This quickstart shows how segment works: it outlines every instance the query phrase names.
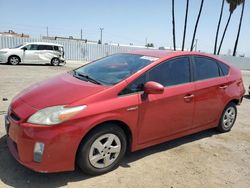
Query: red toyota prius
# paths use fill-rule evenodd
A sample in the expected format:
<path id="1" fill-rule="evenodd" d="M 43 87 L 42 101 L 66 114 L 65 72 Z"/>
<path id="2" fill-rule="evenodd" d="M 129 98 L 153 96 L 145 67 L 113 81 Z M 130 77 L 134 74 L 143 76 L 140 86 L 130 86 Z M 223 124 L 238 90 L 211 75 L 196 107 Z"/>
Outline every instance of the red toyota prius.
<path id="1" fill-rule="evenodd" d="M 207 54 L 186 52 L 173 52 L 144 50 L 130 53 L 116 54 L 100 59 L 69 72 L 38 83 L 24 90 L 14 98 L 9 108 L 5 124 L 8 137 L 8 147 L 15 159 L 25 166 L 35 171 L 42 172 L 54 172 L 74 170 L 77 164 L 84 173 L 95 175 L 105 173 L 117 167 L 127 150 L 134 151 L 170 140 L 207 129 L 215 127 L 222 132 L 230 131 L 234 124 L 237 114 L 236 105 L 240 104 L 245 91 L 240 71 L 221 60 Z"/>

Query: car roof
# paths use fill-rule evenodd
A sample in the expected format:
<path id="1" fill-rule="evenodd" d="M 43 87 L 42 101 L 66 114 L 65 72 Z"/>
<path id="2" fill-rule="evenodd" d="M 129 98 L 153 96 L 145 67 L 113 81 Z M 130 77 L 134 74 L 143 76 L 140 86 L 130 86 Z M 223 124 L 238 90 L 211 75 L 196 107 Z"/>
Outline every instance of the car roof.
<path id="1" fill-rule="evenodd" d="M 128 53 L 135 54 L 149 56 L 160 58 L 166 57 L 167 56 L 175 52 L 171 51 L 165 50 L 158 50 L 147 49 L 143 50 L 135 50 Z"/>
<path id="2" fill-rule="evenodd" d="M 165 58 L 169 56 L 174 56 L 191 55 L 198 55 L 208 57 L 210 57 L 214 59 L 220 60 L 221 59 L 211 54 L 209 54 L 201 52 L 197 52 L 183 51 L 179 51 L 163 50 L 146 49 L 144 50 L 137 50 L 129 52 L 127 53 L 134 54 L 149 56 L 160 58 Z"/>
<path id="3" fill-rule="evenodd" d="M 31 44 L 44 45 L 49 45 L 58 46 L 62 46 L 64 45 L 54 43 L 40 42 L 26 42 L 23 44 L 28 45 L 26 44 Z"/>

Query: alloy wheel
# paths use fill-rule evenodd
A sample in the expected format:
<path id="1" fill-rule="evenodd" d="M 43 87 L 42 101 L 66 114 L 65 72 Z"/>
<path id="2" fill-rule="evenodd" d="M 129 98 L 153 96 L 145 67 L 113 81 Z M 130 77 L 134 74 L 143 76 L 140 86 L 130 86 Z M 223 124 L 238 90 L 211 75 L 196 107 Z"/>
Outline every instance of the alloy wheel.
<path id="1" fill-rule="evenodd" d="M 229 107 L 225 112 L 223 118 L 223 124 L 226 129 L 232 128 L 231 127 L 234 123 L 236 116 L 236 112 L 234 108 L 233 107 Z"/>
<path id="2" fill-rule="evenodd" d="M 10 63 L 13 65 L 17 65 L 19 63 L 19 59 L 16 57 L 14 56 L 10 58 Z"/>
<path id="3" fill-rule="evenodd" d="M 89 157 L 90 164 L 94 167 L 99 169 L 107 167 L 114 163 L 114 162 L 118 157 L 120 153 L 121 149 L 121 142 L 119 138 L 119 137 L 114 134 L 104 134 L 96 139 L 93 143 L 90 148 Z"/>

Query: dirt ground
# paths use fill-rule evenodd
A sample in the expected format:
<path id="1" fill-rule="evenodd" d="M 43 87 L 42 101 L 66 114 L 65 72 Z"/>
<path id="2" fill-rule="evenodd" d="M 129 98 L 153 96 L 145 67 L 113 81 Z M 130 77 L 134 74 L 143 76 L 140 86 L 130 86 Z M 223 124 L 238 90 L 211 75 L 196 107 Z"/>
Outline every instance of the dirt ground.
<path id="1" fill-rule="evenodd" d="M 79 66 L 79 64 L 73 64 L 62 67 L 56 67 L 36 65 L 26 65 L 12 66 L 0 64 L 0 187 L 69 187 L 112 187 L 117 188 L 138 187 L 202 187 L 237 187 L 246 188 L 250 187 L 250 97 L 246 96 L 241 106 L 238 107 L 238 117 L 234 127 L 231 132 L 223 134 L 219 134 L 214 130 L 209 130 L 155 146 L 133 153 L 127 154 L 121 165 L 115 170 L 107 174 L 96 177 L 92 177 L 86 176 L 79 171 L 51 174 L 40 174 L 27 169 L 14 160 L 7 149 L 3 118 L 5 113 L 12 98 L 21 90 L 33 83 L 51 77 Z M 245 87 L 250 83 L 250 71 L 243 71 L 244 81 Z M 1 101 L 6 97 L 9 101 Z"/>

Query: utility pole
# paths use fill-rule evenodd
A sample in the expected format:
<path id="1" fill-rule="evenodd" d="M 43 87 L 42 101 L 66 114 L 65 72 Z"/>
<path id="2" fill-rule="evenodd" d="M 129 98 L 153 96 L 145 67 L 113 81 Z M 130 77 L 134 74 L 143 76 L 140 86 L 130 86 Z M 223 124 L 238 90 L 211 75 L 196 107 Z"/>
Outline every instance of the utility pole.
<path id="1" fill-rule="evenodd" d="M 100 39 L 102 45 L 102 33 L 104 29 L 105 28 L 100 28 Z"/>
<path id="2" fill-rule="evenodd" d="M 197 51 L 198 39 L 195 39 L 195 51 Z"/>
<path id="3" fill-rule="evenodd" d="M 48 27 L 49 26 L 46 27 L 47 37 L 49 36 Z"/>
<path id="4" fill-rule="evenodd" d="M 145 45 L 146 47 L 148 43 L 147 40 L 147 36 L 145 39 Z"/>
<path id="5" fill-rule="evenodd" d="M 81 32 L 80 36 L 81 34 L 81 41 L 82 39 L 82 28 L 80 34 Z"/>

